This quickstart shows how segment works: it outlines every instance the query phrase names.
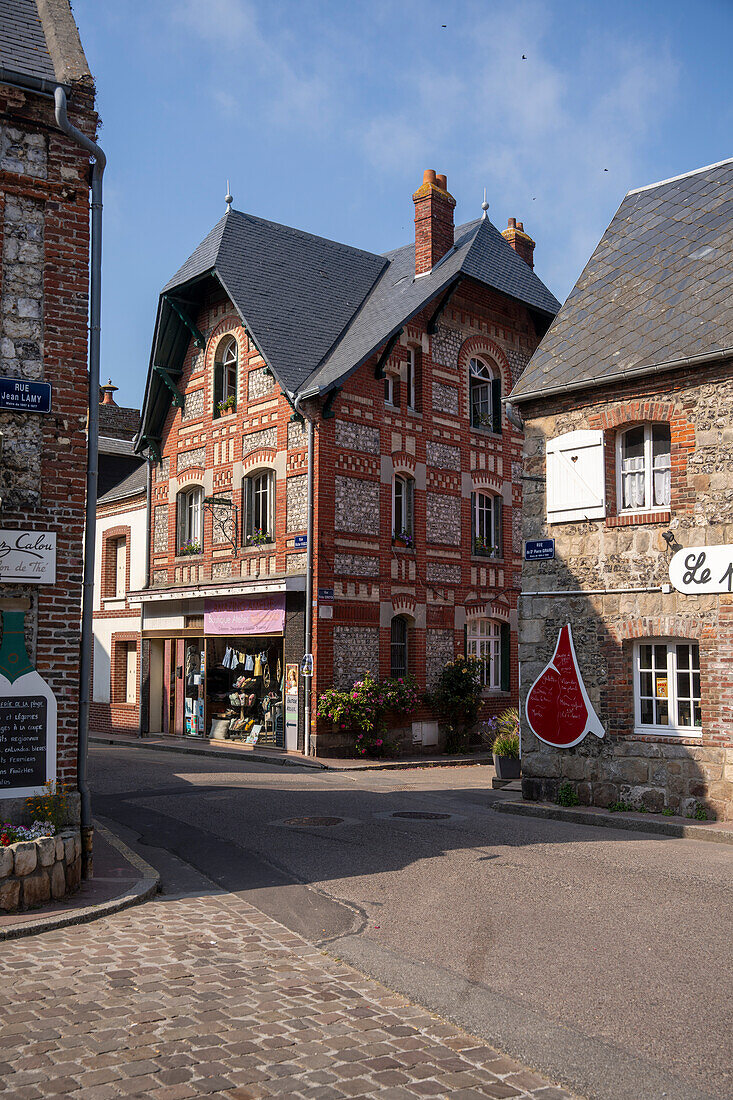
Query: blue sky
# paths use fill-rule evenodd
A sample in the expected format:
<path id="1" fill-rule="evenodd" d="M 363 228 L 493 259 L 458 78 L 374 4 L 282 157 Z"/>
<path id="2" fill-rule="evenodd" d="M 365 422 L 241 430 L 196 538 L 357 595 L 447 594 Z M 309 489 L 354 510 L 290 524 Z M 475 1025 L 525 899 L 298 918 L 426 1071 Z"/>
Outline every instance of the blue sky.
<path id="1" fill-rule="evenodd" d="M 407 242 L 413 234 L 413 194 L 427 166 L 447 174 L 459 223 L 479 216 L 485 186 L 493 223 L 503 230 L 509 216 L 518 217 L 536 241 L 536 271 L 563 301 L 627 190 L 733 156 L 733 86 L 728 55 L 733 29 L 732 0 L 623 0 L 619 3 L 572 0 L 368 0 L 273 0 L 262 4 L 241 0 L 74 0 L 74 11 L 98 89 L 102 145 L 108 157 L 105 194 L 102 372 L 119 386 L 118 402 L 137 406 L 142 399 L 158 291 L 223 213 L 228 178 L 236 208 L 379 253 Z"/>

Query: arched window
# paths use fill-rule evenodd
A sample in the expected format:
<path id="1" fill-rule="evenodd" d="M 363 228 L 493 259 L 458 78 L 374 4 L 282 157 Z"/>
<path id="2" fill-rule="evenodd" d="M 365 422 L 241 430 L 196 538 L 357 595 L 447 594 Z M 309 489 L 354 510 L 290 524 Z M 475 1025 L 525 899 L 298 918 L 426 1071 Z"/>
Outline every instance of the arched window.
<path id="1" fill-rule="evenodd" d="M 406 678 L 408 667 L 408 627 L 407 620 L 401 616 L 396 616 L 391 621 L 391 627 L 390 674 L 392 679 Z"/>
<path id="2" fill-rule="evenodd" d="M 260 470 L 245 479 L 243 490 L 244 494 L 244 545 L 255 546 L 275 541 L 275 473 L 271 470 Z"/>
<path id="3" fill-rule="evenodd" d="M 501 405 L 501 376 L 481 359 L 472 358 L 469 363 L 469 378 L 471 426 L 475 428 L 484 428 L 500 435 L 502 428 Z"/>
<path id="4" fill-rule="evenodd" d="M 225 409 L 236 408 L 237 385 L 238 349 L 237 340 L 232 335 L 223 339 L 217 347 L 214 366 L 214 383 L 213 387 L 214 403 L 214 417 L 220 416 Z"/>
<path id="5" fill-rule="evenodd" d="M 180 492 L 177 497 L 177 549 L 179 555 L 201 554 L 203 545 L 202 528 L 202 518 L 203 488 L 194 486 Z"/>
<path id="6" fill-rule="evenodd" d="M 478 491 L 471 494 L 472 538 L 472 553 L 476 555 L 494 557 L 503 557 L 502 512 L 502 497 L 484 492 Z"/>
<path id="7" fill-rule="evenodd" d="M 642 424 L 622 432 L 617 438 L 618 499 L 620 511 L 635 511 L 669 507 L 671 502 L 671 435 L 669 424 Z"/>
<path id="8" fill-rule="evenodd" d="M 414 480 L 408 476 L 399 474 L 394 476 L 393 487 L 392 514 L 393 524 L 393 540 L 409 547 L 414 547 Z"/>
<path id="9" fill-rule="evenodd" d="M 466 632 L 466 655 L 480 661 L 482 665 L 482 685 L 489 690 L 510 691 L 510 632 L 508 624 L 485 618 L 473 618 L 468 621 Z"/>

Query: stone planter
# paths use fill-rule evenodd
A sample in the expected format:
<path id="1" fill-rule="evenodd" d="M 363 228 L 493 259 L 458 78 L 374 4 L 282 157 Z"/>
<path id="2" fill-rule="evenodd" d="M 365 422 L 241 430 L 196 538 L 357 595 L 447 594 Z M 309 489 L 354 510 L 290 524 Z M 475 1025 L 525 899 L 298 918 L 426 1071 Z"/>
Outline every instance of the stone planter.
<path id="1" fill-rule="evenodd" d="M 493 760 L 496 771 L 496 778 L 502 780 L 515 780 L 520 778 L 520 769 L 521 765 L 519 757 L 505 756 L 500 756 L 493 753 Z"/>
<path id="2" fill-rule="evenodd" d="M 32 909 L 52 900 L 58 900 L 78 890 L 81 879 L 81 842 L 78 828 L 66 828 L 53 837 L 44 837 L 28 841 L 22 841 L 0 848 L 0 912 L 9 912 Z"/>

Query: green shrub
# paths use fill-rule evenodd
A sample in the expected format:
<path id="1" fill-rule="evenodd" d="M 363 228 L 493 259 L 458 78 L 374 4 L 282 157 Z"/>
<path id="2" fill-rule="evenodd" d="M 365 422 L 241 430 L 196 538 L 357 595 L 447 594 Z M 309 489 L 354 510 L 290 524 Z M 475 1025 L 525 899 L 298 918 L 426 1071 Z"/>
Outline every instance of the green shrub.
<path id="1" fill-rule="evenodd" d="M 458 657 L 444 665 L 434 689 L 426 698 L 426 703 L 435 710 L 446 726 L 446 752 L 468 752 L 471 730 L 477 721 L 482 699 L 482 661 L 469 657 Z"/>
<path id="2" fill-rule="evenodd" d="M 671 806 L 667 806 L 663 808 L 662 813 L 665 816 L 674 816 L 675 812 Z"/>
<path id="3" fill-rule="evenodd" d="M 570 807 L 578 805 L 580 800 L 574 788 L 570 782 L 566 781 L 559 786 L 556 802 L 560 805 L 566 807 Z"/>
<path id="4" fill-rule="evenodd" d="M 45 785 L 44 794 L 27 798 L 25 803 L 32 822 L 52 823 L 55 833 L 68 822 L 69 814 L 68 795 L 70 788 L 65 784 L 49 780 Z"/>
<path id="5" fill-rule="evenodd" d="M 496 738 L 493 745 L 493 753 L 498 756 L 519 758 L 520 754 L 520 746 L 519 735 L 512 733 L 505 734 L 501 733 Z"/>
<path id="6" fill-rule="evenodd" d="M 632 804 L 623 800 L 618 800 L 611 803 L 608 808 L 610 813 L 625 812 L 634 812 L 635 808 Z"/>
<path id="7" fill-rule="evenodd" d="M 687 819 L 694 819 L 703 821 L 708 820 L 708 814 L 704 807 L 700 803 L 696 803 L 694 811 L 689 812 L 687 815 Z"/>
<path id="8" fill-rule="evenodd" d="M 319 717 L 329 719 L 343 730 L 351 731 L 355 739 L 355 754 L 362 756 L 392 756 L 398 753 L 398 744 L 386 738 L 386 713 L 393 712 L 409 714 L 419 706 L 419 694 L 410 677 L 396 680 L 377 681 L 368 671 L 361 682 L 355 683 L 348 691 L 328 690 L 318 698 L 317 713 Z"/>

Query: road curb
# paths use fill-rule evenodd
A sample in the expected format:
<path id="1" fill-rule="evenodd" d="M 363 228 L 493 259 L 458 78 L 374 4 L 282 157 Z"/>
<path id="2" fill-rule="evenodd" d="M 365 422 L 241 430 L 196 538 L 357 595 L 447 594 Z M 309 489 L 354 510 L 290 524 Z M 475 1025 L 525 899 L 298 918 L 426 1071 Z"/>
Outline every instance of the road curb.
<path id="1" fill-rule="evenodd" d="M 50 916 L 45 919 L 39 912 L 39 920 L 32 922 L 25 922 L 0 928 L 0 941 L 20 938 L 79 924 L 86 923 L 120 911 L 143 902 L 156 894 L 159 888 L 160 874 L 127 846 L 114 833 L 96 821 L 94 827 L 114 847 L 123 855 L 126 860 L 140 872 L 142 877 L 124 894 L 92 906 L 81 908 L 67 914 Z"/>
<path id="2" fill-rule="evenodd" d="M 617 813 L 572 809 L 544 804 L 504 801 L 493 803 L 491 807 L 496 812 L 537 818 L 557 820 L 592 826 L 643 832 L 729 845 L 733 844 L 733 829 L 721 829 L 715 826 L 685 824 L 661 820 L 652 815 Z"/>

